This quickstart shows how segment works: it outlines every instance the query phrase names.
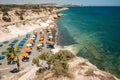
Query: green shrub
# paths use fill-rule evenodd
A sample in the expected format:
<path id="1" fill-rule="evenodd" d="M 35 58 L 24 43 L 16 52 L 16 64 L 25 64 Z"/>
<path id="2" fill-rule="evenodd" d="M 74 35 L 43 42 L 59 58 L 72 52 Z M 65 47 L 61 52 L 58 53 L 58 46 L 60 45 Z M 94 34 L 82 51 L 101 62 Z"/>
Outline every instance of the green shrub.
<path id="1" fill-rule="evenodd" d="M 93 69 L 88 69 L 85 73 L 86 76 L 93 76 L 94 74 L 93 70 L 94 71 Z"/>
<path id="2" fill-rule="evenodd" d="M 10 11 L 10 8 L 6 7 L 2 7 L 1 10 L 3 12 L 3 16 L 8 16 L 8 14 L 9 16 L 8 11 Z"/>
<path id="3" fill-rule="evenodd" d="M 20 16 L 20 20 L 24 20 L 23 16 Z"/>
<path id="4" fill-rule="evenodd" d="M 60 50 L 59 52 L 55 54 L 56 59 L 63 60 L 67 61 L 68 60 L 74 57 L 73 53 L 69 52 L 71 51 L 65 50 Z"/>
<path id="5" fill-rule="evenodd" d="M 48 61 L 50 57 L 50 54 L 46 52 L 47 53 L 42 53 L 39 55 L 39 59 L 45 60 Z"/>
<path id="6" fill-rule="evenodd" d="M 3 16 L 2 19 L 6 22 L 11 22 L 11 18 L 10 18 Z"/>
<path id="7" fill-rule="evenodd" d="M 64 76 L 68 75 L 68 66 L 67 62 L 63 62 L 57 61 L 53 64 L 52 70 L 54 70 L 56 75 L 64 75 Z"/>
<path id="8" fill-rule="evenodd" d="M 67 61 L 74 57 L 76 55 L 73 55 L 70 51 L 66 50 L 60 50 L 59 52 L 54 54 L 48 53 L 42 53 L 39 55 L 39 59 L 47 61 L 48 65 L 49 63 L 50 68 L 49 69 L 53 71 L 54 71 L 57 76 L 61 75 L 65 76 L 69 76 L 68 69 L 69 66 L 68 65 Z M 40 60 L 36 60 L 37 58 L 36 59 L 34 58 L 32 62 L 35 64 L 39 62 L 36 62 Z M 46 70 L 41 70 L 41 68 L 38 72 L 37 70 L 37 73 L 45 71 Z"/>
<path id="9" fill-rule="evenodd" d="M 111 75 L 107 75 L 107 79 L 105 80 L 117 80 Z"/>
<path id="10" fill-rule="evenodd" d="M 16 51 L 20 51 L 20 50 L 19 46 L 16 46 Z"/>
<path id="11" fill-rule="evenodd" d="M 36 64 L 36 66 L 39 66 L 39 59 L 37 58 L 33 58 L 32 61 L 32 63 Z"/>

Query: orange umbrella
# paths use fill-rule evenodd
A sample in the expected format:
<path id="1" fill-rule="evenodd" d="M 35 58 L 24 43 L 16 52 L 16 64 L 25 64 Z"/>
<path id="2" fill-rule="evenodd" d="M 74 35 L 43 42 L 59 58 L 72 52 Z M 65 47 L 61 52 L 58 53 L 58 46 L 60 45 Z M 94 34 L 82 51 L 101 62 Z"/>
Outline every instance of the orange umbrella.
<path id="1" fill-rule="evenodd" d="M 25 50 L 28 51 L 32 49 L 30 47 L 26 47 Z"/>
<path id="2" fill-rule="evenodd" d="M 39 44 L 43 44 L 45 42 L 41 41 L 39 42 L 37 43 Z"/>
<path id="3" fill-rule="evenodd" d="M 28 42 L 29 43 L 33 43 L 33 40 L 29 39 Z"/>
<path id="4" fill-rule="evenodd" d="M 54 41 L 50 41 L 49 44 L 54 45 L 56 43 Z"/>
<path id="5" fill-rule="evenodd" d="M 27 57 L 28 55 L 29 54 L 25 52 L 21 54 L 23 57 Z"/>
<path id="6" fill-rule="evenodd" d="M 40 34 L 40 37 L 43 38 L 44 36 L 44 34 Z"/>
<path id="7" fill-rule="evenodd" d="M 43 38 L 39 38 L 40 41 L 43 41 L 45 39 Z"/>

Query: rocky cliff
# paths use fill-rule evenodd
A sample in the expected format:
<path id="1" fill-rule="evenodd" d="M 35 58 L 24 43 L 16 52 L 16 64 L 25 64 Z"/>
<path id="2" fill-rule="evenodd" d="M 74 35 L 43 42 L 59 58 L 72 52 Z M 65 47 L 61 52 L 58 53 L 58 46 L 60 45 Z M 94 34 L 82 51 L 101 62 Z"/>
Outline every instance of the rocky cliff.
<path id="1" fill-rule="evenodd" d="M 113 75 L 104 71 L 99 70 L 97 67 L 92 64 L 86 59 L 79 57 L 75 57 L 73 58 L 68 61 L 69 66 L 68 73 L 69 71 L 69 76 L 56 76 L 56 74 L 48 70 L 49 71 L 46 71 L 43 73 L 39 75 L 35 75 L 30 78 L 30 80 L 120 80 L 118 79 Z"/>

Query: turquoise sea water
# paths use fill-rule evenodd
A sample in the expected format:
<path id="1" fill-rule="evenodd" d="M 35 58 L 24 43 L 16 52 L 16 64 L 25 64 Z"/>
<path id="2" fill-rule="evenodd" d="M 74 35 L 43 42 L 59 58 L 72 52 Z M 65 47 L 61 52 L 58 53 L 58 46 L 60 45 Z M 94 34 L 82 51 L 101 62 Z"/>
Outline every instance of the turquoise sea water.
<path id="1" fill-rule="evenodd" d="M 69 10 L 61 12 L 61 13 L 65 15 L 59 19 L 58 19 L 57 23 L 60 31 L 59 37 L 60 37 L 58 44 L 62 46 L 71 46 L 77 56 L 81 56 L 88 59 L 95 65 L 102 70 L 115 74 L 116 76 L 120 78 L 120 7 L 70 7 Z"/>

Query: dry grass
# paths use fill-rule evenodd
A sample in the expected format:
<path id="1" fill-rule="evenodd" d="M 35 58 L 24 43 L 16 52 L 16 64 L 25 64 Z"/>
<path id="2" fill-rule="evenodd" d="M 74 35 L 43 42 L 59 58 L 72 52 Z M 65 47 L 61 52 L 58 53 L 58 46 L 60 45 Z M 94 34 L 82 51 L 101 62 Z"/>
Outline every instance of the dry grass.
<path id="1" fill-rule="evenodd" d="M 86 76 L 93 76 L 94 74 L 94 70 L 92 69 L 88 69 L 85 73 Z"/>

